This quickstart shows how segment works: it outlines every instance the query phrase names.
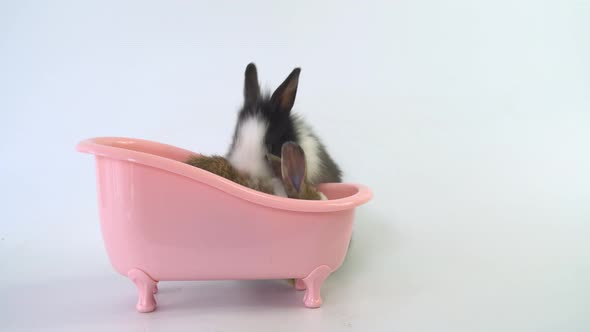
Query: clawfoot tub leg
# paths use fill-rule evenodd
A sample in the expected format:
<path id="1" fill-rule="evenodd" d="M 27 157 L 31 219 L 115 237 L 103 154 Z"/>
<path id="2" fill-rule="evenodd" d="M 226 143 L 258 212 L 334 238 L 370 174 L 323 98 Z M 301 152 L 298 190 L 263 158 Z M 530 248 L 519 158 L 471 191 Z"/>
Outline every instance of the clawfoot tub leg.
<path id="1" fill-rule="evenodd" d="M 319 308 L 322 303 L 322 299 L 320 295 L 320 289 L 323 283 L 331 273 L 331 269 L 327 265 L 322 265 L 313 270 L 306 278 L 302 279 L 303 284 L 307 289 L 304 298 L 304 303 L 306 307 L 311 308 Z"/>
<path id="2" fill-rule="evenodd" d="M 130 280 L 134 282 L 137 287 L 138 291 L 138 300 L 136 308 L 139 312 L 145 313 L 154 311 L 156 307 L 156 303 L 155 299 L 154 294 L 157 290 L 157 282 L 148 275 L 143 271 L 139 269 L 133 269 L 128 272 L 128 276 Z"/>
<path id="3" fill-rule="evenodd" d="M 159 282 L 155 281 L 155 284 L 153 288 L 153 294 L 157 294 L 159 290 L 158 287 L 158 283 Z"/>

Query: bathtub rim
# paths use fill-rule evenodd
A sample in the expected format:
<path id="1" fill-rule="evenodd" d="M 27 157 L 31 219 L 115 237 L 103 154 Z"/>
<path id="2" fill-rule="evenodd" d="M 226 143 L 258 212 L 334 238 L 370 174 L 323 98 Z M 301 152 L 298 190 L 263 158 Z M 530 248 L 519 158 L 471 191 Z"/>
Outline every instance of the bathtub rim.
<path id="1" fill-rule="evenodd" d="M 103 157 L 130 162 L 147 166 L 173 173 L 203 183 L 233 196 L 265 207 L 298 212 L 332 212 L 352 209 L 366 203 L 373 198 L 372 192 L 367 186 L 356 183 L 327 183 L 319 185 L 319 189 L 330 187 L 344 186 L 357 190 L 354 194 L 341 198 L 319 201 L 290 199 L 260 192 L 240 185 L 222 177 L 174 159 L 155 154 L 109 145 L 115 143 L 132 144 L 136 143 L 149 145 L 180 156 L 202 155 L 201 154 L 171 145 L 150 140 L 126 137 L 111 137 L 105 136 L 85 139 L 79 142 L 76 147 L 77 152 L 92 154 L 96 157 Z"/>

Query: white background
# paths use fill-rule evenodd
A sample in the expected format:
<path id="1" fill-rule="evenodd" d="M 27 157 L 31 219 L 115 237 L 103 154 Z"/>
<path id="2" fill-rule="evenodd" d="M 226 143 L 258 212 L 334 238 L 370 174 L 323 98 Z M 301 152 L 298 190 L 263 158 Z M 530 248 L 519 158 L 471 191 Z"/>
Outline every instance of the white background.
<path id="1" fill-rule="evenodd" d="M 1 1 L 0 13 L 0 331 L 547 331 L 589 331 L 590 325 L 590 7 L 587 1 L 423 1 L 401 0 L 377 2 L 319 1 L 247 2 L 134 1 Z M 135 313 L 136 287 L 111 268 L 102 243 L 97 215 L 93 158 L 73 150 L 78 141 L 92 136 L 126 136 L 150 139 L 205 153 L 223 153 L 227 148 L 242 95 L 243 70 L 250 60 L 258 64 L 261 83 L 274 89 L 296 65 L 302 67 L 296 109 L 310 120 L 346 173 L 345 181 L 365 183 L 374 190 L 375 199 L 358 210 L 352 249 L 345 264 L 323 287 L 324 306 L 318 310 L 304 309 L 299 294 L 278 281 L 162 283 L 158 311 L 148 315 Z"/>

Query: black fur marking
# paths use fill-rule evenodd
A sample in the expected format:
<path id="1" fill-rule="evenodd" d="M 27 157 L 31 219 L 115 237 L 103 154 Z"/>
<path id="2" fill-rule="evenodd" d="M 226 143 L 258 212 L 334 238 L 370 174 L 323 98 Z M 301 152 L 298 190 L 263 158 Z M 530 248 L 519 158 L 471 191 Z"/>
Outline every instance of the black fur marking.
<path id="1" fill-rule="evenodd" d="M 238 118 L 230 151 L 232 150 L 235 143 L 237 132 L 237 126 L 250 116 L 256 116 L 262 119 L 268 123 L 268 129 L 265 138 L 265 144 L 268 151 L 277 157 L 281 157 L 281 148 L 283 144 L 288 141 L 297 141 L 295 128 L 289 112 L 281 112 L 277 104 L 272 102 L 270 96 L 267 94 L 259 97 L 255 103 L 249 104 L 245 103 L 242 109 L 239 111 Z"/>

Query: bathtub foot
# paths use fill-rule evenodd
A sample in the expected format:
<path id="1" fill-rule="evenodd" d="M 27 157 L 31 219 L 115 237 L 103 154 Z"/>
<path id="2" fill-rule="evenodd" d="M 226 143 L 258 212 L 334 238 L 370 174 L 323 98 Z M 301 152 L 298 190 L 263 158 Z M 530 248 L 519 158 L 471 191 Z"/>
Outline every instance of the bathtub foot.
<path id="1" fill-rule="evenodd" d="M 139 312 L 145 313 L 154 311 L 156 307 L 156 303 L 155 299 L 154 294 L 157 290 L 157 282 L 148 275 L 143 271 L 138 269 L 133 269 L 128 272 L 128 277 L 134 282 L 137 287 L 138 291 L 138 300 L 136 308 Z"/>
<path id="2" fill-rule="evenodd" d="M 306 278 L 302 279 L 304 284 L 307 289 L 304 298 L 304 303 L 306 307 L 311 308 L 319 308 L 322 304 L 322 299 L 320 293 L 320 289 L 323 283 L 331 273 L 331 269 L 327 265 L 322 265 L 313 270 Z"/>
<path id="3" fill-rule="evenodd" d="M 158 287 L 158 283 L 156 280 L 153 290 L 153 294 L 157 294 L 159 290 Z"/>

